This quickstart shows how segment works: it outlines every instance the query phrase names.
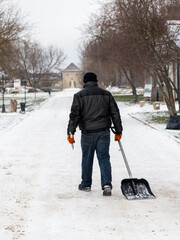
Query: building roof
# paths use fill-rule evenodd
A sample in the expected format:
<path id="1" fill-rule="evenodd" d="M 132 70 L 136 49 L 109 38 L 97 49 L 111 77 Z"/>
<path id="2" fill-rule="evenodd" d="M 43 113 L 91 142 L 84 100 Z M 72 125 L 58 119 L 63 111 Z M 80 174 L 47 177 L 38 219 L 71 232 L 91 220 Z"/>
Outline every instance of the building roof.
<path id="1" fill-rule="evenodd" d="M 66 67 L 63 71 L 64 72 L 81 72 L 81 70 L 73 63 L 72 63 Z"/>

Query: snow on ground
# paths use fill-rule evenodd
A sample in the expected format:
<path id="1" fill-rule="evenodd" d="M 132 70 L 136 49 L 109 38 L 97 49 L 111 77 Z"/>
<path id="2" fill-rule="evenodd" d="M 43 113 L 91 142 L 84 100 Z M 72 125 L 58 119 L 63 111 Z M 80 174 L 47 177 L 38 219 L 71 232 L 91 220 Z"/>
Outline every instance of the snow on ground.
<path id="1" fill-rule="evenodd" d="M 80 131 L 78 130 L 75 136 L 75 147 L 74 152 L 66 139 L 66 129 L 72 98 L 68 90 L 54 95 L 40 108 L 30 114 L 21 122 L 0 136 L 0 154 L 1 158 L 0 165 L 0 240 L 13 240 L 17 239 L 28 240 L 85 240 L 96 240 L 100 239 L 107 240 L 180 240 L 180 211 L 180 185 L 179 180 L 180 170 L 179 166 L 180 152 L 180 145 L 172 139 L 158 131 L 151 128 L 134 119 L 127 114 L 133 110 L 127 104 L 119 103 L 124 129 L 122 142 L 134 176 L 138 178 L 144 177 L 148 180 L 153 192 L 156 196 L 156 200 L 127 201 L 120 191 L 120 181 L 128 177 L 119 148 L 117 143 L 113 141 L 113 133 L 110 150 L 113 175 L 113 195 L 109 197 L 103 197 L 100 185 L 100 175 L 96 157 L 94 167 L 92 191 L 88 193 L 78 191 L 77 187 L 80 182 L 81 166 Z"/>
<path id="2" fill-rule="evenodd" d="M 149 123 L 150 125 L 151 126 L 158 129 L 163 132 L 164 132 L 164 134 L 174 137 L 175 140 L 179 142 L 180 142 L 180 130 L 172 130 L 166 129 L 167 124 L 163 123 L 157 123 L 151 120 L 152 116 L 157 117 L 163 116 L 167 118 L 168 120 L 169 116 L 169 115 L 167 107 L 165 103 L 163 102 L 159 102 L 160 106 L 160 109 L 158 110 L 154 110 L 153 105 L 149 102 L 145 102 L 145 103 L 144 107 L 140 107 L 139 104 L 129 104 L 127 103 L 129 107 L 128 108 L 128 113 L 130 114 L 141 121 L 145 123 Z M 178 109 L 178 105 L 176 105 L 176 109 Z"/>
<path id="3" fill-rule="evenodd" d="M 25 95 L 24 93 L 8 94 L 7 93 L 4 95 L 5 105 L 6 111 L 9 112 L 10 110 L 10 101 L 11 99 L 16 100 L 17 100 L 18 105 L 17 106 L 19 110 L 20 108 L 20 103 L 25 101 Z M 37 100 L 43 99 L 47 99 L 49 96 L 50 95 L 46 92 L 37 92 L 36 94 L 34 93 L 26 93 L 26 103 L 28 107 L 30 106 L 33 101 L 35 102 Z M 2 95 L 0 95 L 0 106 L 2 106 Z"/>
<path id="4" fill-rule="evenodd" d="M 132 93 L 132 88 L 119 88 L 114 86 L 110 86 L 106 88 L 108 89 L 107 90 L 116 95 L 131 95 Z M 144 92 L 144 89 L 139 87 L 137 89 L 136 87 L 137 94 L 142 94 L 143 96 Z"/>
<path id="5" fill-rule="evenodd" d="M 76 88 L 71 88 L 69 89 L 64 89 L 63 92 L 62 91 L 60 95 L 59 93 L 59 97 L 71 97 L 76 93 L 82 89 Z"/>
<path id="6" fill-rule="evenodd" d="M 0 113 L 0 134 L 7 131 L 8 130 L 19 123 L 21 121 L 30 114 L 30 112 L 36 109 L 42 105 L 45 100 L 49 97 L 49 94 L 44 92 L 39 92 L 37 93 L 36 94 L 36 100 L 35 97 L 35 93 L 30 93 L 26 94 L 26 114 L 22 114 L 20 108 L 20 103 L 23 102 L 24 102 L 24 94 L 5 94 L 5 105 L 6 113 Z M 18 104 L 17 105 L 17 112 L 13 113 L 10 113 L 10 101 L 11 99 L 16 100 Z M 2 104 L 2 96 L 0 98 L 0 103 Z M 1 105 L 0 104 L 0 109 L 2 109 L 2 105 Z"/>

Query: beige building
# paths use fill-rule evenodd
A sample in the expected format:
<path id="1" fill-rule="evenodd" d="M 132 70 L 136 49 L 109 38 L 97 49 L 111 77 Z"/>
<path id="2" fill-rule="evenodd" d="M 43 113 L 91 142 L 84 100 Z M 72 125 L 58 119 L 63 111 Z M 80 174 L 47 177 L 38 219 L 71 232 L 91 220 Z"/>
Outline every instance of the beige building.
<path id="1" fill-rule="evenodd" d="M 71 63 L 69 66 L 62 71 L 63 88 L 80 88 L 82 87 L 83 79 L 82 81 L 83 77 L 83 71 L 80 70 L 75 64 Z"/>

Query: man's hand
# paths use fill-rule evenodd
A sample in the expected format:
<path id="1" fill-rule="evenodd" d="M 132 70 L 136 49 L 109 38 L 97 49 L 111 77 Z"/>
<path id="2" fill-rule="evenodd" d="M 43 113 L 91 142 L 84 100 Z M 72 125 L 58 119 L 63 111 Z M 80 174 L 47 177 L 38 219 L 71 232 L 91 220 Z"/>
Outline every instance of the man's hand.
<path id="1" fill-rule="evenodd" d="M 68 134 L 67 139 L 71 145 L 72 144 L 75 143 L 74 137 L 71 133 L 71 135 L 69 135 Z"/>
<path id="2" fill-rule="evenodd" d="M 122 138 L 122 134 L 115 134 L 115 139 L 113 140 L 118 141 Z"/>

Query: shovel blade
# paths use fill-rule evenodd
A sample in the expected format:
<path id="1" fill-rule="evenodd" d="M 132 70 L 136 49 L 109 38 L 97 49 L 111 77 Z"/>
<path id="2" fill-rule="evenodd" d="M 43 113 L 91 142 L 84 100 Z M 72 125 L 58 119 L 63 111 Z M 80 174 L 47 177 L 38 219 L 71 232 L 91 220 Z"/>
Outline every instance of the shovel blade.
<path id="1" fill-rule="evenodd" d="M 129 179 L 123 179 L 121 183 L 121 189 L 124 196 L 129 200 L 137 200 L 150 199 L 154 199 L 156 198 L 154 194 L 153 194 L 151 190 L 148 181 L 144 179 L 131 178 Z"/>

